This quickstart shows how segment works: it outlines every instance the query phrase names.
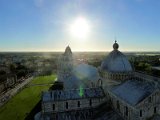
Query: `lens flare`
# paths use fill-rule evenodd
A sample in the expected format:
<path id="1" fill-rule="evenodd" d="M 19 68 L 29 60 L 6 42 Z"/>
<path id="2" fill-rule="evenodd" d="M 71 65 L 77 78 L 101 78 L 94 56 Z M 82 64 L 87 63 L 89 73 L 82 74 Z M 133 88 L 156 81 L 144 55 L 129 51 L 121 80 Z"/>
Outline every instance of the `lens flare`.
<path id="1" fill-rule="evenodd" d="M 84 87 L 80 86 L 79 96 L 81 96 L 82 97 L 84 93 L 83 92 L 83 88 Z"/>

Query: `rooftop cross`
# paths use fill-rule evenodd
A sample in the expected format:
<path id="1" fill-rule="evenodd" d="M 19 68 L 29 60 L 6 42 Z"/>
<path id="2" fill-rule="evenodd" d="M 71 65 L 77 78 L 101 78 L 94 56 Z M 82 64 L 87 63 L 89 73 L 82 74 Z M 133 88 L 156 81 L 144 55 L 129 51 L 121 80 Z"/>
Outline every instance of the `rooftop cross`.
<path id="1" fill-rule="evenodd" d="M 117 40 L 115 35 L 115 43 L 117 43 Z"/>

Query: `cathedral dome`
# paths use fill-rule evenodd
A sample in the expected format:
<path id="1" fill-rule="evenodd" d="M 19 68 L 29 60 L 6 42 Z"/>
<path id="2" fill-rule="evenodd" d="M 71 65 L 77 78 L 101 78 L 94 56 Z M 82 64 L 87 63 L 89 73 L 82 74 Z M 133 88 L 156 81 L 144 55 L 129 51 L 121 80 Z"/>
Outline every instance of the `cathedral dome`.
<path id="1" fill-rule="evenodd" d="M 112 72 L 131 72 L 132 70 L 131 64 L 130 63 L 124 54 L 122 53 L 118 50 L 119 46 L 117 42 L 116 44 L 116 40 L 114 44 L 113 43 L 113 48 L 114 50 L 110 53 L 109 54 L 104 60 L 101 65 L 101 69 L 105 71 Z"/>

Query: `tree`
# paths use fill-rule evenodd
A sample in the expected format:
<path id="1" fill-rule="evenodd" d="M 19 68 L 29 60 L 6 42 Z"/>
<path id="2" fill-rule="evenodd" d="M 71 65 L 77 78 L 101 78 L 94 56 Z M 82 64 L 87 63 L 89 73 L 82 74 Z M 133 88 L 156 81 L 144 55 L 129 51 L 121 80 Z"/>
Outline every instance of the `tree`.
<path id="1" fill-rule="evenodd" d="M 6 71 L 2 70 L 0 70 L 0 75 L 5 75 L 6 73 Z"/>
<path id="2" fill-rule="evenodd" d="M 10 64 L 9 68 L 11 72 L 11 73 L 15 73 L 16 71 L 16 65 L 14 64 Z"/>

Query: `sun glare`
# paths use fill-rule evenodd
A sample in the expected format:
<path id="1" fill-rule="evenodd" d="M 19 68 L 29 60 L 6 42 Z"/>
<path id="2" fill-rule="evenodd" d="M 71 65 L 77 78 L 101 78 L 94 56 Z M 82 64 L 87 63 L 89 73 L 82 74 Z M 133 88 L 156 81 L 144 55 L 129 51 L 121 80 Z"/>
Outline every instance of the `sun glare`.
<path id="1" fill-rule="evenodd" d="M 73 36 L 77 38 L 86 38 L 88 36 L 89 32 L 89 26 L 88 22 L 85 18 L 81 17 L 80 17 L 76 19 L 73 23 L 70 28 L 70 31 L 72 35 Z"/>

